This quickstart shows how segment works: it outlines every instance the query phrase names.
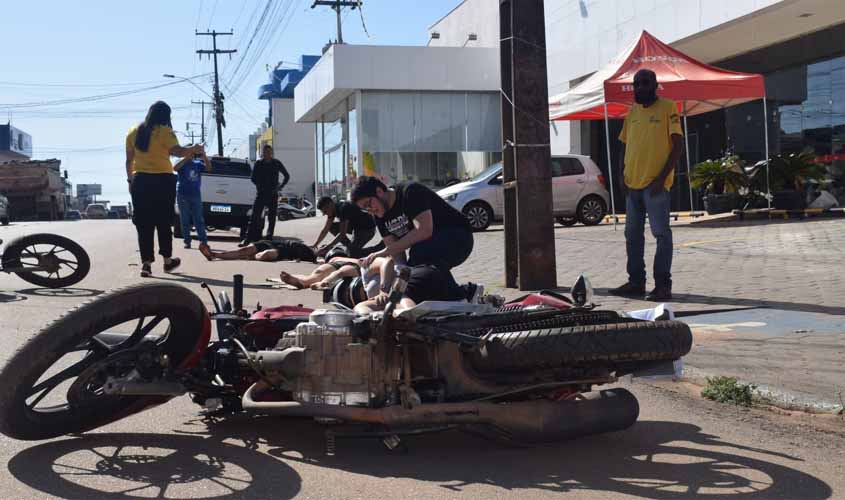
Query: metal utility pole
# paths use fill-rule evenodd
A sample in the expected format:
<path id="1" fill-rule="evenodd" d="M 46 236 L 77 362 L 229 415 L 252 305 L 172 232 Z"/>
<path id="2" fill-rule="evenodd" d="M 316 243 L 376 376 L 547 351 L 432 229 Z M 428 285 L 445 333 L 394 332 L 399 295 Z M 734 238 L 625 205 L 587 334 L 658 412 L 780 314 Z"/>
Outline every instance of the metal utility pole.
<path id="1" fill-rule="evenodd" d="M 341 9 L 344 7 L 349 7 L 354 9 L 362 5 L 362 1 L 342 0 L 315 0 L 311 7 L 312 9 L 318 6 L 328 6 L 336 11 L 337 25 L 337 44 L 343 44 L 341 21 Z"/>
<path id="2" fill-rule="evenodd" d="M 206 138 L 205 129 L 205 115 L 204 111 L 205 109 L 205 105 L 213 105 L 214 103 L 206 101 L 191 101 L 192 104 L 201 104 L 201 133 L 202 143 L 205 144 L 205 136 Z"/>
<path id="3" fill-rule="evenodd" d="M 506 287 L 533 290 L 556 287 L 556 261 L 553 226 L 548 91 L 543 0 L 500 0 L 500 52 L 502 95 L 501 102 L 503 142 L 503 161 Z"/>
<path id="4" fill-rule="evenodd" d="M 201 55 L 204 54 L 213 55 L 214 65 L 214 86 L 215 114 L 217 129 L 218 155 L 223 157 L 223 142 L 222 129 L 225 125 L 223 105 L 223 97 L 220 91 L 219 82 L 218 61 L 217 54 L 230 54 L 238 52 L 234 49 L 228 50 L 222 50 L 217 48 L 216 40 L 217 36 L 229 36 L 233 35 L 233 31 L 225 32 L 217 32 L 213 30 L 210 32 L 194 32 L 198 36 L 211 36 L 213 41 L 213 50 L 197 50 L 196 52 Z"/>

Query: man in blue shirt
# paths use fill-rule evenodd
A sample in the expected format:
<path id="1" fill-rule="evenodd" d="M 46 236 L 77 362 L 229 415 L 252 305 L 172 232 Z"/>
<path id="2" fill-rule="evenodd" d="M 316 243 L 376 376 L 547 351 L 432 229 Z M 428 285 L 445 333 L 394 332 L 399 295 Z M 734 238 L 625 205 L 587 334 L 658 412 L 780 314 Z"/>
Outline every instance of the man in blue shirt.
<path id="1" fill-rule="evenodd" d="M 184 245 L 186 249 L 191 247 L 191 228 L 195 226 L 200 244 L 200 248 L 209 248 L 203 216 L 201 189 L 201 171 L 211 171 L 211 164 L 206 154 L 190 156 L 184 158 L 173 167 L 178 176 L 177 195 L 177 201 L 181 222 Z"/>

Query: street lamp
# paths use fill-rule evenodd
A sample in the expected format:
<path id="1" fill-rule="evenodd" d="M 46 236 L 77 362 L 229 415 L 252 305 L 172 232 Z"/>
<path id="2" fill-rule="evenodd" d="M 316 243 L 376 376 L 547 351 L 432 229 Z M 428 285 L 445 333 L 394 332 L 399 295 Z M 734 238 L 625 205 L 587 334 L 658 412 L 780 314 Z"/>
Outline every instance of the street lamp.
<path id="1" fill-rule="evenodd" d="M 204 94 L 213 100 L 215 98 L 198 85 L 192 81 L 192 79 L 171 74 L 163 74 L 162 76 L 165 78 L 175 79 L 187 82 L 189 83 L 199 90 Z"/>

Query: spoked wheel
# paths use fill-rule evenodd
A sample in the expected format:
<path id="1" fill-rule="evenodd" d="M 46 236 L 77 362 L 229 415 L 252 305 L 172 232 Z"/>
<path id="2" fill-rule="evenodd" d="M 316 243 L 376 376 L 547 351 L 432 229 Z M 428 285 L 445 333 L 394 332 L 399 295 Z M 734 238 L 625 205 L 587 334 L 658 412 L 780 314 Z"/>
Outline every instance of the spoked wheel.
<path id="1" fill-rule="evenodd" d="M 28 235 L 14 240 L 7 245 L 2 257 L 3 267 L 6 271 L 15 273 L 22 279 L 36 285 L 49 288 L 60 288 L 74 285 L 84 279 L 90 270 L 90 258 L 83 248 L 70 239 L 57 235 L 44 233 Z"/>
<path id="2" fill-rule="evenodd" d="M 113 393 L 112 385 L 124 379 L 139 380 L 154 380 L 166 372 L 179 372 L 198 360 L 207 344 L 211 329 L 208 314 L 201 300 L 186 288 L 177 285 L 156 283 L 132 286 L 106 294 L 71 311 L 36 334 L 8 361 L 0 373 L 0 433 L 17 439 L 37 440 L 86 431 L 120 419 L 168 399 L 161 396 L 121 396 Z"/>

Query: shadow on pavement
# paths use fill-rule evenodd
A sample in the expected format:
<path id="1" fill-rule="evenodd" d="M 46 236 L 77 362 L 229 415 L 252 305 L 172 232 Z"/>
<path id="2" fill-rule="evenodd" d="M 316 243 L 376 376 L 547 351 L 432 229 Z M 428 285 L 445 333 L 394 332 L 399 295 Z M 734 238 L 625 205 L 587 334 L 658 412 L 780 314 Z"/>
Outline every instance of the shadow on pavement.
<path id="1" fill-rule="evenodd" d="M 58 498 L 132 499 L 139 498 L 175 498 L 220 499 L 225 498 L 288 499 L 298 495 L 302 480 L 293 469 L 271 456 L 240 446 L 194 436 L 139 434 L 94 434 L 85 437 L 60 440 L 38 445 L 18 453 L 8 462 L 8 469 L 15 478 L 30 487 Z"/>
<path id="2" fill-rule="evenodd" d="M 76 298 L 93 297 L 104 293 L 104 291 L 96 289 L 76 288 L 70 287 L 66 288 L 53 289 L 49 288 L 30 288 L 32 289 L 19 290 L 18 293 L 29 295 L 44 297 L 61 297 Z"/>
<path id="3" fill-rule="evenodd" d="M 27 297 L 21 295 L 14 292 L 0 292 L 0 303 L 15 302 L 27 300 Z"/>
<path id="4" fill-rule="evenodd" d="M 845 307 L 820 305 L 818 304 L 780 301 L 747 299 L 735 297 L 724 297 L 682 293 L 677 293 L 673 292 L 673 299 L 667 303 L 675 304 L 684 303 L 714 305 L 721 305 L 742 308 L 767 308 L 791 311 L 795 311 L 819 313 L 833 315 L 845 315 Z M 596 295 L 611 297 L 616 297 L 609 293 L 609 289 L 594 289 Z"/>
<path id="5" fill-rule="evenodd" d="M 749 456 L 768 456 L 770 460 L 799 464 L 800 460 L 783 454 L 722 441 L 716 436 L 704 434 L 696 425 L 672 422 L 648 421 L 638 423 L 628 431 L 532 448 L 508 448 L 455 431 L 403 439 L 410 451 L 401 455 L 389 452 L 375 439 L 337 439 L 337 456 L 329 457 L 324 454 L 324 428 L 306 420 L 277 419 L 247 418 L 208 424 L 207 430 L 218 439 L 238 439 L 250 448 L 262 444 L 270 447 L 269 454 L 284 459 L 382 479 L 404 478 L 433 483 L 444 489 L 459 492 L 472 485 L 494 486 L 509 491 L 516 489 L 538 489 L 561 493 L 593 490 L 653 499 L 722 498 L 749 499 L 798 498 L 809 500 L 829 498 L 832 494 L 830 486 L 817 478 L 788 466 Z"/>

